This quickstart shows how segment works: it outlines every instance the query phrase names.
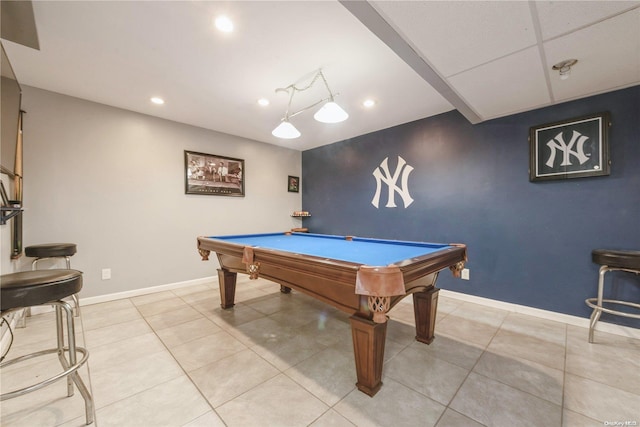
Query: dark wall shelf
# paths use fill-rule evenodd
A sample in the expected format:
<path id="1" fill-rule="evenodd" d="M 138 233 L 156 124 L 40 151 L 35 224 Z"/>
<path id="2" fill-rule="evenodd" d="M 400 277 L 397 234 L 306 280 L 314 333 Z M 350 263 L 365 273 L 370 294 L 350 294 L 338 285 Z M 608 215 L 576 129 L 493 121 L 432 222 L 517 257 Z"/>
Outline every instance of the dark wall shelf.
<path id="1" fill-rule="evenodd" d="M 17 207 L 4 207 L 4 206 L 0 208 L 1 210 L 0 225 L 4 225 L 10 219 L 21 213 L 24 209 Z"/>

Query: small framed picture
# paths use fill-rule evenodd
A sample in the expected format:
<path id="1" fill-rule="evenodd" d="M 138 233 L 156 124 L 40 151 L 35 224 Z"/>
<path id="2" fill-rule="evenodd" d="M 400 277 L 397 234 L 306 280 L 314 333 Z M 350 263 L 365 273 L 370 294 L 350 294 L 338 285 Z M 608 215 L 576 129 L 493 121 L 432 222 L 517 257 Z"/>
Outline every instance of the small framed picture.
<path id="1" fill-rule="evenodd" d="M 232 158 L 223 156 L 189 151 L 185 151 L 185 194 L 209 195 L 226 196 L 244 196 L 245 191 L 244 182 L 245 165 L 243 159 Z"/>
<path id="2" fill-rule="evenodd" d="M 609 113 L 603 112 L 560 122 L 552 123 L 531 127 L 529 139 L 530 147 L 530 162 L 529 169 L 530 181 L 552 180 L 610 175 L 610 162 L 608 132 L 611 122 Z"/>
<path id="3" fill-rule="evenodd" d="M 291 192 L 295 192 L 295 193 L 299 192 L 300 182 L 300 178 L 295 176 L 288 176 L 288 191 Z"/>

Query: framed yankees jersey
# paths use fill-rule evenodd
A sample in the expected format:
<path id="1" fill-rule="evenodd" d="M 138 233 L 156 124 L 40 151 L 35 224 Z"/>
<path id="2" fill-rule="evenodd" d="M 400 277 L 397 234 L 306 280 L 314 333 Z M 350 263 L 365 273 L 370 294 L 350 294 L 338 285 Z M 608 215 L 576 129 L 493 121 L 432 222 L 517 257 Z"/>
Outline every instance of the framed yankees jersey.
<path id="1" fill-rule="evenodd" d="M 560 122 L 541 125 L 530 128 L 529 142 L 530 146 L 530 156 L 529 175 L 530 181 L 550 180 L 576 178 L 606 175 L 610 175 L 610 162 L 608 132 L 611 122 L 609 112 L 603 112 Z"/>

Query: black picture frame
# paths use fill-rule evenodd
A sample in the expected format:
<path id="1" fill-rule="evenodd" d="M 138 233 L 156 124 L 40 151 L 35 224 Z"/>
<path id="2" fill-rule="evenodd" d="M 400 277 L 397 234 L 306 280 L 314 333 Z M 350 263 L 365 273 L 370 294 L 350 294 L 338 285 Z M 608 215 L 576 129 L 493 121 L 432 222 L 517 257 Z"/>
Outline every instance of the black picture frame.
<path id="1" fill-rule="evenodd" d="M 567 179 L 610 175 L 610 165 L 609 128 L 611 124 L 610 113 L 602 112 L 568 120 L 531 127 L 529 136 L 530 152 L 529 178 L 531 182 L 539 181 Z"/>
<path id="2" fill-rule="evenodd" d="M 185 194 L 228 196 L 243 197 L 245 194 L 245 161 L 241 159 L 218 155 L 185 150 L 184 152 L 185 170 Z"/>
<path id="3" fill-rule="evenodd" d="M 287 186 L 288 190 L 288 192 L 293 192 L 297 193 L 299 192 L 300 184 L 300 178 L 295 176 L 288 176 Z"/>

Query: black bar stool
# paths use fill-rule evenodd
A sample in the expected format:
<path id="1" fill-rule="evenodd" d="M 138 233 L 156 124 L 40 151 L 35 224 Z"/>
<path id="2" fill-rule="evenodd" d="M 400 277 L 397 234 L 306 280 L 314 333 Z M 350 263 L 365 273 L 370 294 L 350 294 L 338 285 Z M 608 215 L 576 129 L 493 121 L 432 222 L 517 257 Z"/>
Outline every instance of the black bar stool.
<path id="1" fill-rule="evenodd" d="M 32 270 L 36 270 L 38 262 L 49 259 L 64 259 L 66 264 L 66 269 L 71 269 L 70 257 L 74 255 L 77 251 L 77 247 L 76 244 L 70 243 L 50 243 L 46 244 L 32 245 L 25 247 L 25 254 L 26 256 L 35 258 L 32 263 Z M 75 313 L 78 317 L 80 308 L 78 296 L 74 294 L 70 296 L 74 300 Z"/>
<path id="2" fill-rule="evenodd" d="M 74 255 L 77 251 L 77 247 L 76 244 L 68 243 L 52 243 L 48 244 L 31 245 L 25 248 L 25 256 L 37 258 L 32 263 L 32 270 L 35 270 L 38 262 L 50 258 L 64 258 L 66 262 L 66 268 L 70 270 L 70 257 Z"/>
<path id="3" fill-rule="evenodd" d="M 55 305 L 56 312 L 57 347 L 21 356 L 0 364 L 0 368 L 46 354 L 57 353 L 63 371 L 47 379 L 38 382 L 30 386 L 1 394 L 0 401 L 18 397 L 49 385 L 63 378 L 67 377 L 67 396 L 73 396 L 75 383 L 85 402 L 86 424 L 91 424 L 94 420 L 94 406 L 92 397 L 77 371 L 88 361 L 89 353 L 85 348 L 76 346 L 74 317 L 71 305 L 62 299 L 78 293 L 82 288 L 82 273 L 75 270 L 65 269 L 57 270 L 43 270 L 19 272 L 0 276 L 0 313 L 3 317 L 15 311 L 34 306 L 45 305 Z M 64 342 L 65 328 L 62 314 L 63 309 L 66 315 L 67 347 Z M 78 360 L 78 353 L 83 357 Z"/>
<path id="4" fill-rule="evenodd" d="M 612 250 L 598 249 L 592 251 L 592 261 L 597 264 L 601 265 L 599 270 L 598 295 L 596 298 L 589 298 L 585 300 L 586 304 L 594 309 L 590 317 L 589 338 L 589 342 L 593 344 L 595 326 L 603 312 L 624 317 L 640 319 L 640 313 L 636 314 L 605 307 L 602 305 L 605 303 L 612 305 L 622 305 L 640 309 L 640 304 L 627 301 L 604 299 L 604 277 L 606 272 L 611 271 L 621 271 L 640 274 L 640 251 L 620 250 Z"/>

